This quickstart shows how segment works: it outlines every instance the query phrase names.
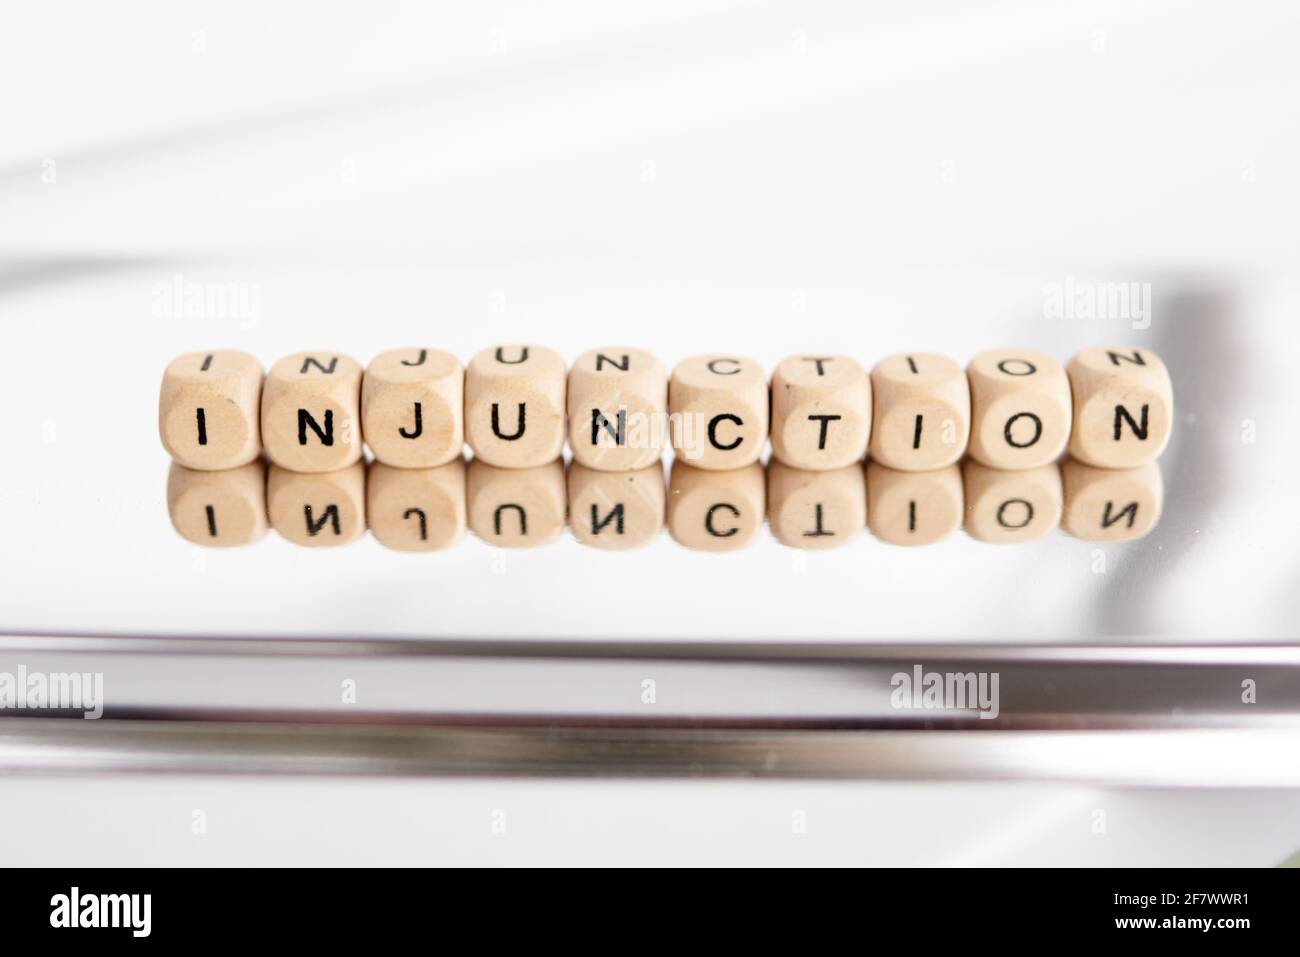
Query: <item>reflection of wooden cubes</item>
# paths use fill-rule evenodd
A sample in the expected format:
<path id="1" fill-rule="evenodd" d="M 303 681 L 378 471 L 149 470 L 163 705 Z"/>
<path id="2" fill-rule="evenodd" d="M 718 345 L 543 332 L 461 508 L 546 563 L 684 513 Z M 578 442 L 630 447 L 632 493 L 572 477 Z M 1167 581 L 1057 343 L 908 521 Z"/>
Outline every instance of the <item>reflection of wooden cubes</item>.
<path id="1" fill-rule="evenodd" d="M 463 422 L 464 410 L 463 369 L 457 357 L 439 350 L 427 348 L 409 348 L 385 352 L 371 361 L 363 379 L 361 402 L 363 435 L 376 460 L 386 465 L 407 468 L 430 468 L 446 464 L 461 457 L 464 438 Z"/>
<path id="2" fill-rule="evenodd" d="M 893 544 L 911 546 L 932 544 L 946 537 L 961 527 L 963 518 L 963 490 L 960 470 L 954 465 L 923 472 L 906 472 L 894 470 L 873 461 L 868 463 L 866 473 L 868 504 L 867 508 L 868 526 L 873 536 Z"/>
<path id="3" fill-rule="evenodd" d="M 1089 542 L 1116 543 L 1141 538 L 1154 528 L 1160 517 L 1163 501 L 1162 473 L 1154 462 L 1132 469 L 1098 469 L 1067 458 L 1061 465 L 1064 500 L 1062 527 L 1073 536 Z"/>
<path id="4" fill-rule="evenodd" d="M 343 469 L 325 473 L 296 473 L 272 464 L 267 478 L 267 505 L 271 526 L 284 538 L 296 544 L 311 547 L 327 547 L 347 544 L 360 538 L 366 530 L 365 497 L 365 468 L 358 462 Z"/>
<path id="5" fill-rule="evenodd" d="M 755 463 L 740 469 L 723 471 L 698 469 L 679 460 L 673 463 L 670 477 L 667 517 L 670 533 L 679 544 L 694 549 L 709 551 L 734 551 L 753 544 L 762 528 L 765 510 L 765 484 L 763 467 Z"/>
<path id="6" fill-rule="evenodd" d="M 504 345 L 490 347 L 477 354 L 467 366 L 465 384 L 465 435 L 478 461 L 502 468 L 530 468 L 547 465 L 559 457 L 563 450 L 566 422 L 566 378 L 564 360 L 553 350 L 533 345 Z"/>
<path id="7" fill-rule="evenodd" d="M 271 461 L 285 469 L 301 472 L 325 472 L 345 468 L 361 460 L 363 442 L 360 414 L 360 397 L 363 369 L 355 360 L 342 354 L 327 352 L 302 352 L 283 358 L 273 366 L 267 376 L 262 397 L 261 421 L 264 446 Z"/>
<path id="8" fill-rule="evenodd" d="M 804 549 L 822 549 L 838 547 L 852 542 L 866 526 L 866 490 L 863 466 L 856 464 L 833 470 L 805 471 L 774 461 L 769 464 L 767 474 L 767 496 L 769 523 L 776 539 L 789 546 Z"/>
<path id="9" fill-rule="evenodd" d="M 662 465 L 658 463 L 637 471 L 623 472 L 598 471 L 574 462 L 569 468 L 568 483 L 569 523 L 574 537 L 584 544 L 612 550 L 630 549 L 645 545 L 657 538 L 664 524 L 665 490 Z"/>
<path id="10" fill-rule="evenodd" d="M 168 510 L 172 523 L 180 535 L 195 544 L 220 547 L 244 545 L 262 539 L 267 529 L 265 468 L 260 460 L 235 469 L 219 471 L 192 470 L 175 463 L 171 464 L 167 485 Z"/>
<path id="11" fill-rule="evenodd" d="M 672 444 L 678 458 L 699 469 L 714 470 L 740 469 L 759 460 L 768 435 L 769 390 L 762 366 L 750 359 L 719 355 L 702 355 L 683 360 L 674 368 L 669 387 Z"/>
<path id="12" fill-rule="evenodd" d="M 1163 451 L 1171 435 L 1173 416 L 1172 383 L 1163 362 L 1151 350 L 1126 347 L 1098 347 L 1082 350 L 1069 363 L 1068 370 L 1073 396 L 1073 429 L 1069 444 L 1070 456 L 1085 464 L 1102 468 L 1132 468 L 1153 462 Z"/>
<path id="13" fill-rule="evenodd" d="M 1025 543 L 1044 537 L 1059 525 L 1062 509 L 1063 493 L 1059 468 L 1054 462 L 1035 469 L 1008 471 L 995 470 L 968 459 L 963 466 L 965 502 L 965 530 L 975 540 L 993 543 Z"/>
<path id="14" fill-rule="evenodd" d="M 838 469 L 861 461 L 865 455 L 870 434 L 872 397 L 870 379 L 859 362 L 845 356 L 796 356 L 784 360 L 775 370 L 771 387 L 771 435 L 774 458 L 792 467 L 809 470 Z"/>
<path id="15" fill-rule="evenodd" d="M 608 347 L 587 352 L 576 360 L 569 372 L 568 385 L 569 441 L 575 463 L 605 471 L 631 471 L 648 467 L 660 461 L 667 438 L 667 372 L 659 360 L 644 350 L 622 347 Z"/>
<path id="16" fill-rule="evenodd" d="M 428 469 L 396 468 L 376 462 L 370 466 L 367 477 L 366 495 L 368 524 L 376 539 L 387 548 L 406 551 L 430 551 L 445 548 L 457 542 L 466 530 L 466 470 L 464 461 L 458 458 L 449 463 Z"/>
<path id="17" fill-rule="evenodd" d="M 263 373 L 260 363 L 250 355 L 235 350 L 188 353 L 172 361 L 165 370 L 159 398 L 159 430 L 164 447 L 176 461 L 187 468 L 213 470 L 233 469 L 247 464 L 259 456 L 261 449 L 260 426 L 260 400 L 263 384 Z"/>
<path id="18" fill-rule="evenodd" d="M 966 375 L 959 365 L 947 357 L 925 353 L 893 355 L 878 362 L 871 372 L 873 395 L 873 421 L 870 440 L 870 457 L 879 464 L 896 470 L 921 471 L 938 469 L 958 461 L 967 448 L 970 420 L 970 393 Z"/>
<path id="19" fill-rule="evenodd" d="M 971 431 L 969 445 L 970 457 L 988 467 L 1005 470 L 1038 468 L 1055 462 L 1063 452 L 1070 437 L 1072 417 L 1070 380 L 1061 364 L 1051 356 L 1029 349 L 1003 348 L 980 353 L 970 363 L 967 370 L 971 396 Z"/>
<path id="20" fill-rule="evenodd" d="M 530 548 L 553 542 L 562 532 L 566 523 L 566 493 L 563 464 L 557 460 L 544 465 L 525 469 L 506 469 L 496 467 L 475 459 L 469 464 L 467 484 L 467 510 L 469 527 L 479 537 L 490 544 L 511 548 Z"/>

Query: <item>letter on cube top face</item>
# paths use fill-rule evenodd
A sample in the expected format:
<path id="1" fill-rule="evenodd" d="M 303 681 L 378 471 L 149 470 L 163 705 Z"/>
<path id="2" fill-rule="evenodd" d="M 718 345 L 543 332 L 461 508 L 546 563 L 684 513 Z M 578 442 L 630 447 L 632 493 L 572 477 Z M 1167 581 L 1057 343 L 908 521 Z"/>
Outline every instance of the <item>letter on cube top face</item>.
<path id="1" fill-rule="evenodd" d="M 267 481 L 267 504 L 270 524 L 282 537 L 296 544 L 309 547 L 328 547 L 352 543 L 363 535 L 367 527 L 365 508 L 365 469 L 363 463 L 357 462 L 343 469 L 325 473 L 306 473 L 294 472 L 275 465 L 270 466 Z"/>
<path id="2" fill-rule="evenodd" d="M 982 542 L 1016 544 L 1031 542 L 1046 536 L 1060 524 L 1063 496 L 1059 467 L 1055 462 L 1033 469 L 1007 471 L 992 469 L 969 458 L 963 465 L 965 505 L 965 529 L 972 538 Z"/>
<path id="3" fill-rule="evenodd" d="M 560 536 L 566 524 L 566 493 L 564 467 L 558 459 L 541 466 L 523 469 L 498 468 L 476 459 L 469 463 L 467 483 L 467 511 L 469 529 L 490 545 L 509 548 L 531 548 L 547 544 Z"/>
<path id="4" fill-rule="evenodd" d="M 1062 365 L 1051 356 L 1032 350 L 1012 348 L 985 351 L 974 358 L 968 366 L 972 419 L 969 452 L 973 459 L 991 468 L 1009 470 L 1037 468 L 1056 461 L 1064 451 L 1070 437 L 1072 414 L 1070 383 Z"/>
<path id="5" fill-rule="evenodd" d="M 448 547 L 459 541 L 466 529 L 466 470 L 464 460 L 457 458 L 451 462 L 428 469 L 398 468 L 375 462 L 369 466 L 366 489 L 366 508 L 368 524 L 375 538 L 385 547 L 403 551 L 433 551 Z"/>
<path id="6" fill-rule="evenodd" d="M 159 400 L 159 428 L 163 445 L 175 461 L 188 468 L 202 470 L 232 469 L 252 462 L 262 452 L 259 406 L 263 385 L 263 373 L 260 362 L 244 352 L 215 350 L 185 354 L 172 361 L 164 371 Z"/>
<path id="7" fill-rule="evenodd" d="M 970 421 L 970 392 L 965 373 L 957 363 L 944 356 L 928 353 L 905 353 L 882 359 L 872 370 L 874 417 L 870 442 L 870 455 L 873 460 L 892 469 L 906 471 L 925 471 L 937 469 L 957 462 L 967 449 Z"/>
<path id="8" fill-rule="evenodd" d="M 866 477 L 868 493 L 868 527 L 874 536 L 888 543 L 906 546 L 928 545 L 939 541 L 961 528 L 963 519 L 963 491 L 961 473 L 956 464 L 925 472 L 904 472 L 891 469 L 873 461 L 867 464 Z"/>
<path id="9" fill-rule="evenodd" d="M 659 360 L 644 350 L 625 347 L 607 347 L 586 352 L 576 360 L 569 372 L 568 389 L 569 439 L 574 460 L 583 466 L 604 471 L 632 471 L 645 468 L 660 460 L 667 441 L 667 372 Z"/>
<path id="10" fill-rule="evenodd" d="M 801 549 L 824 549 L 840 547 L 855 541 L 866 527 L 866 490 L 863 466 L 856 463 L 839 469 L 812 471 L 796 469 L 777 461 L 769 462 L 767 473 L 767 496 L 769 523 L 775 537 L 785 545 Z"/>
<path id="11" fill-rule="evenodd" d="M 376 460 L 387 465 L 405 468 L 430 468 L 446 464 L 461 457 L 464 438 L 464 371 L 458 359 L 446 352 L 424 346 L 386 352 L 376 357 L 366 369 L 362 389 L 362 423 L 364 437 Z"/>
<path id="12" fill-rule="evenodd" d="M 490 347 L 477 354 L 467 365 L 465 387 L 465 429 L 467 440 L 479 461 L 502 468 L 532 468 L 552 462 L 561 455 L 565 437 L 566 415 L 566 374 L 563 359 L 553 350 L 534 345 L 503 345 Z"/>
<path id="13" fill-rule="evenodd" d="M 360 397 L 363 369 L 355 360 L 343 354 L 325 351 L 295 353 L 278 361 L 268 374 L 262 396 L 262 429 L 264 446 L 272 462 L 288 470 L 300 472 L 327 472 L 345 468 L 359 461 L 362 455 L 363 438 L 360 414 Z"/>
<path id="14" fill-rule="evenodd" d="M 861 461 L 866 454 L 871 428 L 871 385 L 866 370 L 850 357 L 812 354 L 787 358 L 777 368 L 773 376 L 771 392 L 773 456 L 791 467 L 808 470 L 837 469 Z"/>
<path id="15" fill-rule="evenodd" d="M 1163 505 L 1163 482 L 1158 465 L 1154 462 L 1132 469 L 1100 469 L 1067 458 L 1061 465 L 1064 500 L 1062 528 L 1073 536 L 1089 542 L 1116 543 L 1138 539 L 1150 532 L 1158 522 Z"/>
<path id="16" fill-rule="evenodd" d="M 212 547 L 238 546 L 255 542 L 265 535 L 267 528 L 265 465 L 259 460 L 234 469 L 218 471 L 191 470 L 175 462 L 171 464 L 167 486 L 168 511 L 173 524 L 180 535 L 195 544 Z"/>
<path id="17" fill-rule="evenodd" d="M 763 526 L 766 503 L 765 477 L 763 467 L 756 463 L 734 470 L 707 470 L 696 468 L 678 459 L 673 464 L 670 476 L 667 512 L 668 529 L 675 541 L 688 548 L 706 551 L 734 551 L 747 547 L 756 540 Z"/>
<path id="18" fill-rule="evenodd" d="M 584 545 L 610 550 L 623 550 L 641 547 L 656 539 L 663 528 L 665 512 L 665 485 L 662 465 L 658 463 L 633 472 L 609 472 L 590 469 L 574 461 L 570 466 L 568 478 L 569 523 L 575 538 Z"/>
<path id="19" fill-rule="evenodd" d="M 1070 455 L 1083 463 L 1102 468 L 1132 468 L 1153 462 L 1164 450 L 1171 434 L 1173 418 L 1173 397 L 1170 377 L 1162 361 L 1151 350 L 1128 347 L 1096 347 L 1082 350 L 1069 363 L 1068 372 L 1073 394 L 1073 429 L 1069 444 Z"/>
<path id="20" fill-rule="evenodd" d="M 758 362 L 738 356 L 713 354 L 687 358 L 674 368 L 669 387 L 672 444 L 677 456 L 696 468 L 708 470 L 740 469 L 759 460 L 768 435 L 769 395 L 765 374 Z"/>

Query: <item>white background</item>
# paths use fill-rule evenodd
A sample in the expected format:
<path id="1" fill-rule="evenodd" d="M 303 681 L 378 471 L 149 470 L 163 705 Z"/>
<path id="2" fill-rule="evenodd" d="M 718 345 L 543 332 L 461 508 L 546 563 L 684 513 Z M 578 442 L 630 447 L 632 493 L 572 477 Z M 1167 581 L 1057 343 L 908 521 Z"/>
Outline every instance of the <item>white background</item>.
<path id="1" fill-rule="evenodd" d="M 0 388 L 0 629 L 119 632 L 646 637 L 1248 640 L 1296 637 L 1294 523 L 1297 277 L 1299 22 L 1289 3 L 666 3 L 271 5 L 251 2 L 22 5 L 8 11 L 0 45 L 0 354 L 7 360 Z M 867 363 L 898 349 L 937 350 L 961 360 L 1001 342 L 1043 348 L 1064 360 L 1081 346 L 1116 340 L 1152 347 L 1171 365 L 1180 416 L 1164 467 L 1167 515 L 1146 541 L 1106 551 L 1107 575 L 1096 575 L 1094 549 L 1059 535 L 1027 549 L 996 549 L 962 538 L 911 553 L 864 538 L 836 554 L 803 557 L 768 541 L 735 556 L 698 556 L 665 540 L 638 554 L 608 557 L 567 540 L 535 553 L 502 555 L 471 539 L 445 555 L 399 556 L 370 541 L 333 552 L 298 550 L 274 538 L 235 553 L 199 552 L 170 531 L 162 495 L 166 466 L 153 415 L 160 369 L 177 352 L 224 346 L 247 349 L 266 362 L 301 348 L 341 348 L 363 361 L 388 348 L 427 342 L 466 357 L 493 341 L 542 341 L 570 358 L 595 345 L 626 340 L 672 361 L 720 348 L 773 364 L 796 350 L 844 351 Z M 511 793 L 580 809 L 621 794 L 692 859 L 712 819 L 693 802 L 720 800 L 742 847 L 757 804 L 793 786 L 511 784 Z M 273 856 L 248 815 L 305 853 L 327 825 L 302 813 L 326 794 L 456 793 L 486 814 L 495 799 L 488 784 L 263 784 L 213 783 L 241 814 L 240 860 Z M 1258 813 L 1266 797 L 1179 797 L 1241 843 L 1199 835 L 1171 840 L 1187 858 L 1269 864 L 1300 846 L 1300 820 Z M 1152 283 L 1153 325 L 1045 318 L 1044 287 L 1067 278 Z M 132 841 L 142 788 L 130 782 L 101 788 L 106 811 L 90 811 L 59 853 L 187 856 L 189 845 Z M 259 305 L 254 319 L 159 315 L 157 289 L 178 279 L 250 289 Z M 930 798 L 888 803 L 897 787 L 818 785 L 926 826 L 968 806 L 968 789 L 915 786 Z M 1088 854 L 1044 824 L 1043 844 L 995 840 L 1002 823 L 953 840 L 968 857 Z M 34 821 L 63 822 L 76 783 L 6 782 L 4 804 Z M 597 854 L 590 813 L 548 814 L 551 858 Z M 37 826 L 6 838 L 14 859 L 38 860 L 54 846 Z M 1140 860 L 1164 844 L 1135 827 L 1114 860 Z M 834 847 L 860 848 L 872 829 L 839 817 Z M 1151 822 L 1166 801 L 1116 797 Z M 403 858 L 407 846 L 395 838 L 366 860 Z M 495 860 L 487 844 L 469 843 L 468 860 Z M 567 601 L 578 581 L 606 584 Z M 1018 806 L 994 788 L 989 808 Z M 1032 804 L 1048 795 L 1008 788 Z"/>

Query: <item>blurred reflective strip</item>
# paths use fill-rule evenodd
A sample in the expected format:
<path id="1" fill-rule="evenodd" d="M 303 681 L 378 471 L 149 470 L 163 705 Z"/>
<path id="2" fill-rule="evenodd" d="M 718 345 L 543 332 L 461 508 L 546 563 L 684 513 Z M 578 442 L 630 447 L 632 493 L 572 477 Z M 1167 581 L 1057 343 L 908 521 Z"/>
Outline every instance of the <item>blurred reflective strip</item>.
<path id="1" fill-rule="evenodd" d="M 343 726 L 194 721 L 64 720 L 19 718 L 0 721 L 0 770 L 45 773 L 74 772 L 428 775 L 742 776 L 1066 781 L 1097 784 L 1237 787 L 1300 786 L 1300 730 L 1192 730 L 1105 732 L 774 731 L 564 728 L 546 729 L 349 725 Z"/>

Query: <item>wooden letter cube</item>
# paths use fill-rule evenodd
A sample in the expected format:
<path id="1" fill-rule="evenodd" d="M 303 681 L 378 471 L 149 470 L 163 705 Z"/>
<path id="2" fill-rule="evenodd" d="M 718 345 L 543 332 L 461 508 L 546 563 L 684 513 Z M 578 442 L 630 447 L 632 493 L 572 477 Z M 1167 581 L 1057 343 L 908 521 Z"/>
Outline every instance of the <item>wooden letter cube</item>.
<path id="1" fill-rule="evenodd" d="M 1062 527 L 1071 535 L 1088 542 L 1115 543 L 1139 539 L 1152 530 L 1159 521 L 1163 500 L 1163 484 L 1158 465 L 1154 462 L 1132 469 L 1098 469 L 1071 459 L 1066 459 L 1061 466 L 1064 496 Z"/>
<path id="2" fill-rule="evenodd" d="M 345 355 L 328 352 L 303 352 L 281 359 L 270 370 L 263 390 L 261 419 L 264 446 L 272 462 L 286 469 L 301 472 L 326 472 L 346 468 L 361 459 L 363 441 L 359 407 L 363 369 L 355 360 Z"/>
<path id="3" fill-rule="evenodd" d="M 856 464 L 833 470 L 805 471 L 774 461 L 769 464 L 767 472 L 767 492 L 769 523 L 775 537 L 785 545 L 802 549 L 824 549 L 838 547 L 852 542 L 866 526 L 866 488 L 863 466 Z"/>
<path id="4" fill-rule="evenodd" d="M 1162 361 L 1150 350 L 1127 347 L 1097 347 L 1082 350 L 1069 363 L 1068 372 L 1073 394 L 1074 422 L 1069 447 L 1070 455 L 1086 464 L 1101 468 L 1132 468 L 1153 462 L 1163 451 L 1170 437 L 1173 419 L 1173 397 L 1170 377 Z"/>
<path id="5" fill-rule="evenodd" d="M 665 507 L 665 489 L 663 469 L 660 462 L 633 472 L 611 472 L 595 470 L 574 462 L 568 472 L 568 501 L 570 526 L 575 538 L 584 545 L 611 550 L 623 550 L 644 546 L 658 537 L 664 523 Z"/>
<path id="6" fill-rule="evenodd" d="M 671 535 L 681 546 L 704 551 L 736 551 L 756 541 L 763 524 L 765 509 L 765 482 L 763 467 L 756 463 L 737 470 L 721 471 L 695 468 L 678 459 L 673 464 L 670 477 L 667 519 Z"/>
<path id="7" fill-rule="evenodd" d="M 361 399 L 363 435 L 376 460 L 386 465 L 405 468 L 430 468 L 447 464 L 461 457 L 464 438 L 464 371 L 458 359 L 446 352 L 429 348 L 411 348 L 385 352 L 371 361 L 363 379 Z"/>
<path id="8" fill-rule="evenodd" d="M 774 457 L 787 465 L 804 470 L 838 469 L 861 461 L 865 456 L 871 431 L 872 403 L 871 384 L 865 369 L 856 360 L 843 356 L 798 356 L 785 359 L 774 372 L 771 389 L 771 435 Z"/>
<path id="9" fill-rule="evenodd" d="M 566 490 L 563 464 L 558 460 L 536 467 L 524 469 L 497 468 L 475 458 L 469 465 L 467 487 L 468 525 L 474 533 L 488 543 L 505 548 L 529 548 L 544 545 L 559 537 L 566 524 Z"/>
<path id="10" fill-rule="evenodd" d="M 568 383 L 569 440 L 575 462 L 593 469 L 618 472 L 640 470 L 660 461 L 667 437 L 667 372 L 657 358 L 643 350 L 624 347 L 611 347 L 583 353 L 570 369 Z"/>
<path id="11" fill-rule="evenodd" d="M 260 460 L 235 469 L 220 471 L 191 470 L 174 462 L 170 468 L 167 485 L 168 512 L 174 527 L 182 537 L 198 545 L 221 547 L 244 545 L 258 540 L 266 534 L 267 524 L 265 467 Z"/>
<path id="12" fill-rule="evenodd" d="M 968 366 L 971 406 L 970 456 L 983 465 L 1004 470 L 1039 468 L 1057 460 L 1064 451 L 1070 438 L 1072 415 L 1070 383 L 1064 369 L 1055 358 L 1034 350 L 1007 348 L 984 352 L 974 358 Z"/>
<path id="13" fill-rule="evenodd" d="M 487 464 L 503 468 L 532 468 L 548 464 L 561 456 L 565 436 L 566 414 L 566 378 L 564 361 L 554 350 L 532 345 L 504 345 L 491 347 L 477 354 L 467 366 L 465 389 L 465 432 L 476 458 Z"/>
<path id="14" fill-rule="evenodd" d="M 759 460 L 768 435 L 769 395 L 766 378 L 761 366 L 753 360 L 721 355 L 702 355 L 683 360 L 674 368 L 669 388 L 672 443 L 677 455 L 698 469 L 713 470 L 741 469 Z"/>
<path id="15" fill-rule="evenodd" d="M 270 467 L 267 482 L 267 505 L 271 526 L 284 538 L 296 544 L 311 547 L 327 547 L 347 544 L 360 538 L 366 530 L 365 497 L 365 467 L 358 462 L 343 469 L 325 473 L 299 473 L 274 465 Z"/>
<path id="16" fill-rule="evenodd" d="M 956 465 L 923 472 L 904 472 L 891 469 L 873 461 L 868 463 L 866 473 L 868 500 L 868 526 L 873 535 L 888 543 L 906 546 L 928 545 L 943 539 L 961 527 L 963 519 L 963 491 L 961 473 Z"/>
<path id="17" fill-rule="evenodd" d="M 963 465 L 965 501 L 965 529 L 972 538 L 987 543 L 1023 543 L 1043 538 L 1059 525 L 1062 511 L 1063 493 L 1059 468 L 1055 462 L 1035 469 L 1008 471 L 995 470 L 969 459 Z"/>
<path id="18" fill-rule="evenodd" d="M 463 460 L 458 458 L 449 463 L 426 469 L 395 468 L 378 462 L 372 463 L 368 471 L 366 489 L 366 509 L 369 527 L 377 540 L 388 548 L 405 551 L 432 551 L 445 548 L 459 541 L 466 529 L 466 468 Z"/>
<path id="19" fill-rule="evenodd" d="M 212 351 L 185 354 L 172 361 L 165 370 L 159 398 L 159 429 L 163 445 L 175 461 L 188 468 L 203 470 L 224 470 L 246 465 L 259 456 L 261 451 L 259 407 L 263 384 L 263 373 L 260 363 L 250 355 L 237 351 Z"/>
<path id="20" fill-rule="evenodd" d="M 872 371 L 874 416 L 870 441 L 870 455 L 873 460 L 892 469 L 907 471 L 935 470 L 957 462 L 966 449 L 970 423 L 970 391 L 964 371 L 951 359 L 937 354 L 911 353 L 892 356 L 879 361 Z"/>

